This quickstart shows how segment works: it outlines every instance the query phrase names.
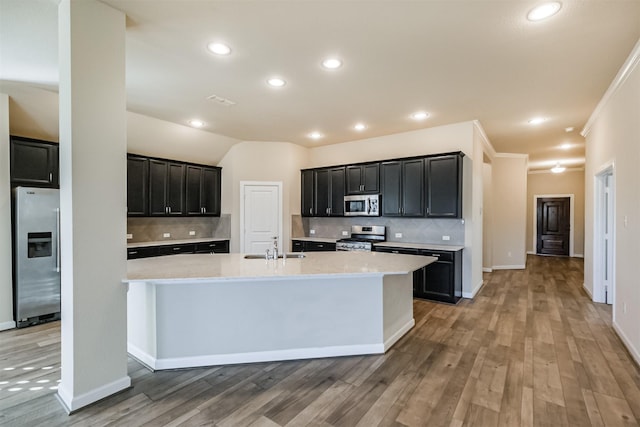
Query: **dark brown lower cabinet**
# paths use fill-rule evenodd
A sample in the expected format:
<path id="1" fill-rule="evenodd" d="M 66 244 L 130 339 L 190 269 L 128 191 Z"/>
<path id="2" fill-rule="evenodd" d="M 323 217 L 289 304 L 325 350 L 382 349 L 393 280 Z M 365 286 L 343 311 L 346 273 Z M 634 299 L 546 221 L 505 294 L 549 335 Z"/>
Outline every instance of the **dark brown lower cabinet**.
<path id="1" fill-rule="evenodd" d="M 454 251 L 441 251 L 410 248 L 397 248 L 380 246 L 376 245 L 375 250 L 379 252 L 431 256 L 438 258 L 437 261 L 421 269 L 417 270 L 413 273 L 413 293 L 415 298 L 420 298 L 451 303 L 457 303 L 462 296 L 462 250 Z"/>
<path id="2" fill-rule="evenodd" d="M 292 240 L 292 252 L 302 252 L 325 251 L 336 251 L 336 244 L 329 242 L 318 242 L 302 240 Z"/>
<path id="3" fill-rule="evenodd" d="M 149 246 L 127 249 L 127 259 L 134 259 L 169 255 L 189 253 L 193 254 L 196 253 L 229 253 L 229 240 L 217 240 L 215 241 L 196 243 L 185 243 L 170 245 L 165 245 Z"/>

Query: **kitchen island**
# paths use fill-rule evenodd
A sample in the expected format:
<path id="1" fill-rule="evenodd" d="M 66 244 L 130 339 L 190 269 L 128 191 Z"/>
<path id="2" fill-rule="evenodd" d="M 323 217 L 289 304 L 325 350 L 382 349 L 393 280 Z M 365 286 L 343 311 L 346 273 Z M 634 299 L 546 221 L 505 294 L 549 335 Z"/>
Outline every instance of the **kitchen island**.
<path id="1" fill-rule="evenodd" d="M 370 252 L 317 252 L 304 254 L 303 258 L 290 257 L 285 260 L 246 259 L 242 254 L 192 254 L 128 260 L 128 293 L 128 352 L 153 370 L 241 363 L 383 353 L 414 326 L 412 302 L 412 272 L 437 260 L 431 257 Z"/>

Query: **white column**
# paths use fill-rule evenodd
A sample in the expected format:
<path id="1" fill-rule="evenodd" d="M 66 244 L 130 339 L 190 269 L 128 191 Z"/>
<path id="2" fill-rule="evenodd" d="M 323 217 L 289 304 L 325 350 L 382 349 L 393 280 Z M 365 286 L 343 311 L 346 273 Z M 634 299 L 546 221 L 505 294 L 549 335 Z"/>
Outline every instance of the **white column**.
<path id="1" fill-rule="evenodd" d="M 97 0 L 61 0 L 59 6 L 60 128 L 60 175 L 62 286 L 62 309 L 61 382 L 57 393 L 68 410 L 73 411 L 130 386 L 131 381 L 127 374 L 126 329 L 126 290 L 121 281 L 126 275 L 126 104 L 125 81 L 125 15 Z"/>
<path id="2" fill-rule="evenodd" d="M 0 330 L 10 329 L 15 327 L 15 323 L 13 317 L 13 302 L 11 232 L 11 204 L 10 181 L 10 166 L 9 117 L 9 99 L 8 95 L 0 93 Z"/>

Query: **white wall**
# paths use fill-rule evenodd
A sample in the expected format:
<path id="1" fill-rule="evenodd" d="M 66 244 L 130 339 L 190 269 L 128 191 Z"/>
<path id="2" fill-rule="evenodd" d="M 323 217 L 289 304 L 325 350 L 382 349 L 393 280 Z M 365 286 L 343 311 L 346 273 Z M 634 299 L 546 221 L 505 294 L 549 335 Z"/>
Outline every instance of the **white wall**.
<path id="1" fill-rule="evenodd" d="M 500 153 L 495 156 L 492 164 L 493 198 L 494 202 L 493 217 L 493 269 L 524 269 L 526 265 L 526 235 L 527 179 L 527 155 Z"/>
<path id="2" fill-rule="evenodd" d="M 637 281 L 640 276 L 640 264 L 637 257 L 640 252 L 640 169 L 639 165 L 640 159 L 640 40 L 636 45 L 629 58 L 594 112 L 583 132 L 586 138 L 585 197 L 585 287 L 595 296 L 593 276 L 594 264 L 594 186 L 595 176 L 607 165 L 614 165 L 615 246 L 614 250 L 615 258 L 613 316 L 613 326 L 627 346 L 638 363 L 640 363 L 640 288 Z"/>
<path id="3" fill-rule="evenodd" d="M 240 181 L 279 181 L 283 183 L 283 230 L 282 241 L 285 249 L 289 250 L 291 226 L 291 214 L 300 214 L 300 169 L 306 167 L 308 160 L 308 149 L 294 144 L 283 142 L 257 142 L 253 141 L 240 143 L 233 146 L 224 157 L 219 164 L 222 168 L 222 214 L 231 214 L 231 233 L 230 252 L 239 252 L 240 248 Z"/>
<path id="4" fill-rule="evenodd" d="M 9 329 L 15 327 L 15 323 L 13 319 L 12 264 L 11 235 L 11 206 L 10 183 L 9 112 L 9 99 L 7 95 L 0 93 L 0 330 Z"/>

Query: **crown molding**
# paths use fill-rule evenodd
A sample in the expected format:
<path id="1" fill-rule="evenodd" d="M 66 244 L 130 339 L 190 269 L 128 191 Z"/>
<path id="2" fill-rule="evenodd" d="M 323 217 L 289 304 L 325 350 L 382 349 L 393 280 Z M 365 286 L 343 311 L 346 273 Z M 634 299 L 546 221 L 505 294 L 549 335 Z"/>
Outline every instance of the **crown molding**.
<path id="1" fill-rule="evenodd" d="M 495 157 L 508 158 L 524 158 L 528 160 L 529 156 L 528 154 L 518 153 L 497 153 L 496 152 Z"/>
<path id="2" fill-rule="evenodd" d="M 550 169 L 541 169 L 539 170 L 530 170 L 529 169 L 528 174 L 553 174 L 555 175 Z M 585 168 L 567 168 L 561 173 L 556 175 L 560 175 L 563 173 L 574 172 L 584 172 Z"/>
<path id="3" fill-rule="evenodd" d="M 473 120 L 472 122 L 474 127 L 478 132 L 482 138 L 483 148 L 484 153 L 488 156 L 491 161 L 496 155 L 496 151 L 485 132 L 479 120 Z"/>
<path id="4" fill-rule="evenodd" d="M 615 94 L 634 70 L 640 61 L 640 39 L 639 39 L 625 62 L 598 104 L 592 113 L 580 134 L 584 137 L 588 135 L 592 127 L 610 100 Z"/>

